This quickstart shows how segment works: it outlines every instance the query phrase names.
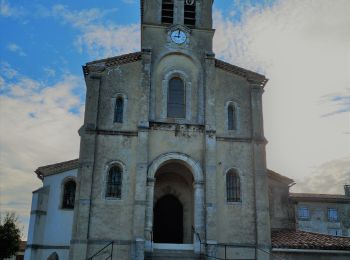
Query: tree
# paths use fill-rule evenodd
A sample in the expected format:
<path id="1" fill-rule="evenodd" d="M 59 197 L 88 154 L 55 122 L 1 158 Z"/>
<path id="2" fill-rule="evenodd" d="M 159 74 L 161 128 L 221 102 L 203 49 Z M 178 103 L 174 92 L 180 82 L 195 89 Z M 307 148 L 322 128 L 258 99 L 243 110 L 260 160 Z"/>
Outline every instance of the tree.
<path id="1" fill-rule="evenodd" d="M 21 231 L 19 227 L 18 226 L 18 220 L 17 216 L 13 213 L 6 213 L 4 218 L 2 220 L 0 217 L 0 260 L 3 260 L 4 258 L 8 258 L 16 254 L 16 253 L 19 249 L 19 247 L 21 239 Z"/>

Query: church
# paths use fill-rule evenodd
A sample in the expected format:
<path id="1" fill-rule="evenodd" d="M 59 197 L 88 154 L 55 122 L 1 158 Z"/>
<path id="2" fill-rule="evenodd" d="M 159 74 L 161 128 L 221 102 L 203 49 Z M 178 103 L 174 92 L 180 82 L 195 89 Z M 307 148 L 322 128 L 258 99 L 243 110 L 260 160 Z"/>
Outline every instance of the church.
<path id="1" fill-rule="evenodd" d="M 136 259 L 273 259 L 271 230 L 293 229 L 293 212 L 287 203 L 289 187 L 294 181 L 267 169 L 265 151 L 266 141 L 263 128 L 262 97 L 267 80 L 265 76 L 236 66 L 215 58 L 213 45 L 212 0 L 141 0 L 141 51 L 87 63 L 83 68 L 87 91 L 84 124 L 78 131 L 81 139 L 79 159 L 41 167 L 36 170 L 36 174 L 43 182 L 43 187 L 33 192 L 31 216 L 25 259 Z M 350 251 L 350 240 L 346 244 Z M 290 259 L 308 259 L 295 257 Z"/>

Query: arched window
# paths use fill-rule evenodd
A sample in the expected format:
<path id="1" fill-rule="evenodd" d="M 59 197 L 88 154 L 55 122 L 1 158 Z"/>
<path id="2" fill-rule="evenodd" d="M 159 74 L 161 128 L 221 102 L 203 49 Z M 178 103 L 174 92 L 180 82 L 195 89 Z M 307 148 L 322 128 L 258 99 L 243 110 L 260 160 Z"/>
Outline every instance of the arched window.
<path id="1" fill-rule="evenodd" d="M 175 118 L 185 118 L 185 93 L 184 84 L 183 80 L 178 77 L 174 77 L 169 81 L 168 96 L 167 113 L 168 117 Z"/>
<path id="2" fill-rule="evenodd" d="M 174 4 L 173 0 L 163 0 L 162 3 L 162 23 L 167 24 L 171 24 L 173 23 L 174 9 Z"/>
<path id="3" fill-rule="evenodd" d="M 123 123 L 123 115 L 124 105 L 124 101 L 122 97 L 117 97 L 115 104 L 114 121 L 116 123 Z"/>
<path id="4" fill-rule="evenodd" d="M 76 184 L 74 180 L 68 180 L 68 181 L 64 183 L 63 192 L 62 204 L 62 208 L 67 209 L 73 209 L 74 207 L 75 198 Z"/>
<path id="5" fill-rule="evenodd" d="M 234 170 L 230 170 L 226 175 L 226 182 L 227 198 L 227 202 L 238 202 L 241 200 L 240 193 L 240 180 L 238 175 Z"/>
<path id="6" fill-rule="evenodd" d="M 196 1 L 194 0 L 185 0 L 184 3 L 184 25 L 188 26 L 189 27 L 194 27 L 196 23 Z"/>
<path id="7" fill-rule="evenodd" d="M 111 167 L 108 173 L 107 183 L 106 196 L 106 197 L 121 198 L 122 177 L 122 171 L 120 167 L 116 165 Z"/>
<path id="8" fill-rule="evenodd" d="M 237 113 L 235 105 L 231 103 L 228 107 L 227 109 L 227 113 L 228 119 L 227 117 L 228 123 L 228 130 L 236 130 L 237 128 Z"/>

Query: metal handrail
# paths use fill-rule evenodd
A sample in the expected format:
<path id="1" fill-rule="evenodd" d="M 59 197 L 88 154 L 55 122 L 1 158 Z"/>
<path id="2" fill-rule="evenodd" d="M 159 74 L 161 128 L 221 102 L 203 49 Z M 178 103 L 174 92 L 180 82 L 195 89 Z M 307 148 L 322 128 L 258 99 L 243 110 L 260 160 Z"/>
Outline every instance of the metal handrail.
<path id="1" fill-rule="evenodd" d="M 87 258 L 87 260 L 91 260 L 95 257 L 97 256 L 104 250 L 108 247 L 111 246 L 111 251 L 110 255 L 104 260 L 109 259 L 113 260 L 111 259 L 113 259 L 113 249 L 114 241 L 109 242 L 107 245 L 106 245 L 93 255 L 91 257 Z"/>

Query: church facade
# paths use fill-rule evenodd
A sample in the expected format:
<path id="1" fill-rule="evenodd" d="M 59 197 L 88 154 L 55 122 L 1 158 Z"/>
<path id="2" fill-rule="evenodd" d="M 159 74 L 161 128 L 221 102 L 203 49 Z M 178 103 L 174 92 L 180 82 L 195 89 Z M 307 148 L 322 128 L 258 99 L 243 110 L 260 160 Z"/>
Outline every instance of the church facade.
<path id="1" fill-rule="evenodd" d="M 65 257 L 79 260 L 88 258 L 112 241 L 115 246 L 114 256 L 118 259 L 144 259 L 161 250 L 184 250 L 198 256 L 202 254 L 218 256 L 223 254 L 222 245 L 228 245 L 231 258 L 240 259 L 270 259 L 271 245 L 271 224 L 278 228 L 291 228 L 287 205 L 277 214 L 279 218 L 271 218 L 269 208 L 269 196 L 268 182 L 275 182 L 287 187 L 290 179 L 282 177 L 269 178 L 266 167 L 265 148 L 266 142 L 263 129 L 262 98 L 263 90 L 267 80 L 264 76 L 224 62 L 215 58 L 213 51 L 212 0 L 141 0 L 141 51 L 116 57 L 90 62 L 83 67 L 87 90 L 84 124 L 79 131 L 81 139 L 79 160 L 61 166 L 38 169 L 37 173 L 40 178 L 49 180 L 55 173 L 64 172 L 68 174 L 62 181 L 61 189 L 65 195 L 58 205 L 70 211 L 72 223 L 64 222 L 69 234 L 72 227 L 69 245 L 63 248 Z M 35 205 L 41 205 L 48 191 L 40 190 Z M 29 252 L 26 259 L 46 259 L 57 255 L 30 258 Z M 37 217 L 40 212 L 32 208 L 32 218 Z M 74 203 L 71 195 L 76 188 Z"/>
<path id="2" fill-rule="evenodd" d="M 71 259 L 84 259 L 102 246 L 100 240 L 121 240 L 124 244 L 125 252 L 133 252 L 135 259 L 143 259 L 144 250 L 150 249 L 152 241 L 156 244 L 170 243 L 192 245 L 194 251 L 200 251 L 199 239 L 212 243 L 245 243 L 254 248 L 245 250 L 249 259 L 255 254 L 254 245 L 267 249 L 270 245 L 270 227 L 269 223 L 265 155 L 265 141 L 263 133 L 261 100 L 266 78 L 262 75 L 239 68 L 216 59 L 212 49 L 214 31 L 212 27 L 212 0 L 192 1 L 164 1 L 142 1 L 141 52 L 88 63 L 84 68 L 87 90 L 85 120 L 80 132 L 81 142 L 79 163 L 77 201 L 74 218 L 71 254 Z"/>

